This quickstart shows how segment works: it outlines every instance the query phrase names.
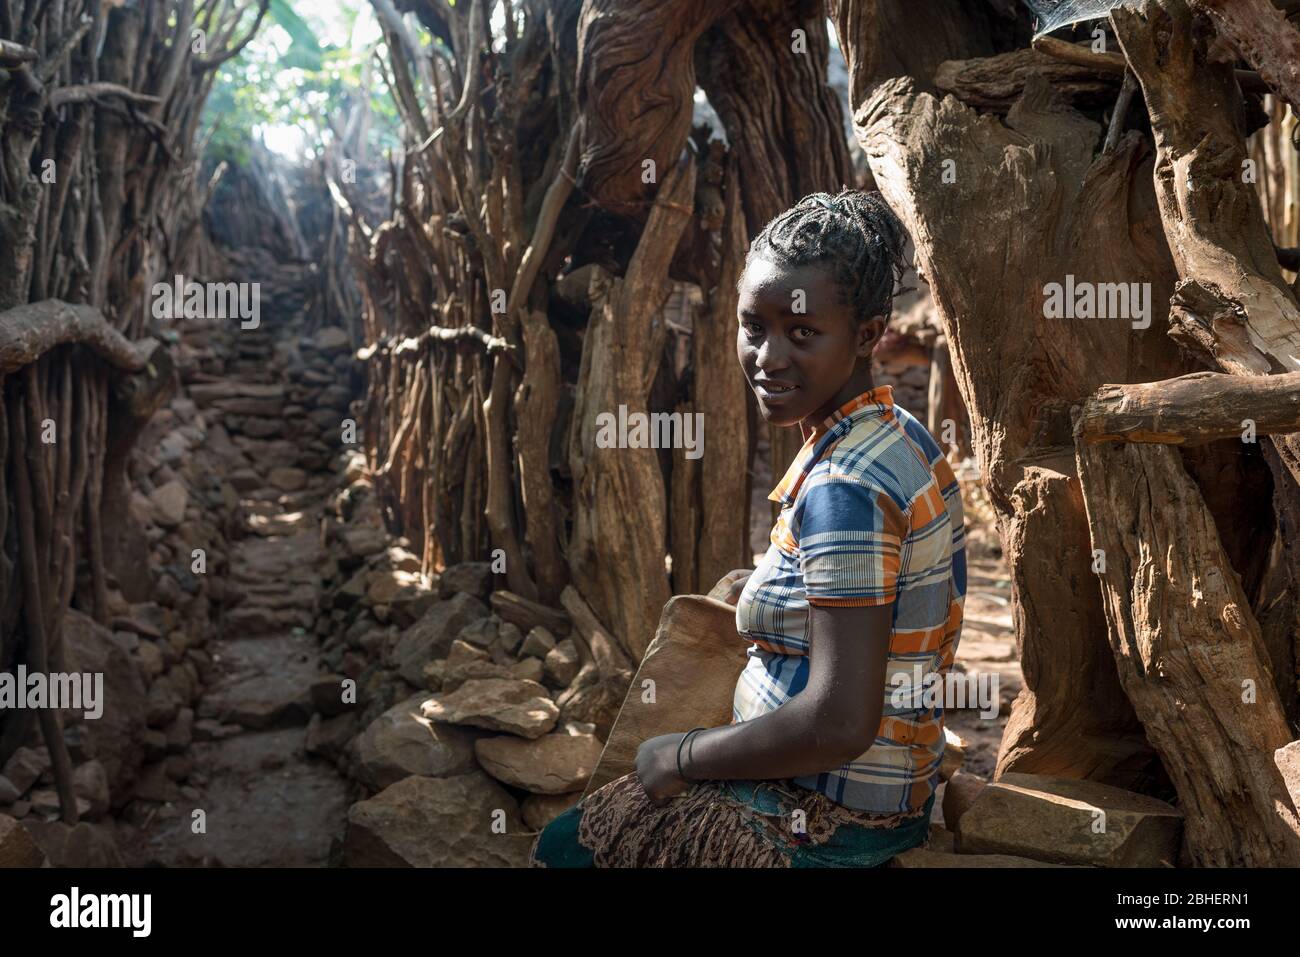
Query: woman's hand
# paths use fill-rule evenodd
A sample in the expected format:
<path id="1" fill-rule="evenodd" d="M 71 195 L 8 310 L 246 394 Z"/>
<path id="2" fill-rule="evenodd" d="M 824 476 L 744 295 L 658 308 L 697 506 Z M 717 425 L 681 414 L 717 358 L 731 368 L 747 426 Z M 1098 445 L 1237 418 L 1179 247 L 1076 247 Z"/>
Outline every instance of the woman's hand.
<path id="1" fill-rule="evenodd" d="M 692 784 L 677 773 L 677 749 L 686 733 L 673 733 L 654 737 L 641 744 L 636 755 L 635 769 L 642 787 L 653 804 L 661 805 L 671 798 L 688 790 Z"/>
<path id="2" fill-rule="evenodd" d="M 723 576 L 708 594 L 708 596 L 725 602 L 732 605 L 736 605 L 748 579 L 753 573 L 755 569 L 735 569 Z"/>

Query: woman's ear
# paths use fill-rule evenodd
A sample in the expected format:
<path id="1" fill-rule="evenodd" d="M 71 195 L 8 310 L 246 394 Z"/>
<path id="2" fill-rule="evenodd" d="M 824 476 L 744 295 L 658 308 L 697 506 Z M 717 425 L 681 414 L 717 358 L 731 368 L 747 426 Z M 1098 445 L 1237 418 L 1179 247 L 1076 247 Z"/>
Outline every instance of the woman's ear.
<path id="1" fill-rule="evenodd" d="M 858 334 L 856 344 L 856 352 L 859 357 L 869 357 L 882 336 L 886 325 L 886 317 L 879 315 L 875 315 L 858 324 Z"/>

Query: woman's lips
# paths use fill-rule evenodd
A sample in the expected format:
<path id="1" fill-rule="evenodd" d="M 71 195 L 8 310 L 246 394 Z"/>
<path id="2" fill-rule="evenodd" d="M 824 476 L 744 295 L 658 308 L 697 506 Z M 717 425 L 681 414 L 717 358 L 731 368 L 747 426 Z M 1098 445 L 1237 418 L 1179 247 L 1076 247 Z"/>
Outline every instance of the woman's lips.
<path id="1" fill-rule="evenodd" d="M 754 381 L 753 386 L 758 396 L 766 403 L 780 402 L 788 398 L 798 391 L 798 386 L 772 382 L 762 382 Z"/>

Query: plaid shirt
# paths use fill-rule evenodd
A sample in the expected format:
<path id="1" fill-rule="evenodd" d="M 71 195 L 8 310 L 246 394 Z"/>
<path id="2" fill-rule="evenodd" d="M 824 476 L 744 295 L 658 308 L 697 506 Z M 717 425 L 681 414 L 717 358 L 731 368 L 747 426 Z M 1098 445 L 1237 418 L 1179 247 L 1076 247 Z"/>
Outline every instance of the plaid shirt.
<path id="1" fill-rule="evenodd" d="M 938 786 L 937 773 L 945 746 L 942 706 L 924 707 L 917 678 L 932 672 L 944 677 L 951 667 L 959 639 L 966 582 L 963 509 L 958 484 L 936 441 L 911 413 L 893 404 L 892 387 L 883 385 L 849 400 L 814 430 L 769 498 L 783 504 L 767 552 L 747 582 L 737 605 L 736 618 L 739 635 L 753 643 L 733 697 L 733 722 L 748 720 L 778 707 L 805 688 L 808 675 L 808 605 L 894 605 L 881 721 L 873 746 L 849 763 L 817 775 L 792 779 L 796 784 L 822 792 L 845 806 L 880 815 L 920 810 Z M 890 702 L 901 679 L 906 708 Z"/>

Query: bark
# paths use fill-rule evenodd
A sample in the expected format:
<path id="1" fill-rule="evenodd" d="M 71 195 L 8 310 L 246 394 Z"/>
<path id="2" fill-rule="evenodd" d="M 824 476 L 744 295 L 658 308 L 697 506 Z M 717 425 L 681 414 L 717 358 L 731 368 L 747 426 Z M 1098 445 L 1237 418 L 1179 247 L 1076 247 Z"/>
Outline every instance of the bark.
<path id="1" fill-rule="evenodd" d="M 14 307 L 0 314 L 0 375 L 12 373 L 33 362 L 55 347 L 68 343 L 81 343 L 116 368 L 130 372 L 141 372 L 156 344 L 153 340 L 130 342 L 106 322 L 101 312 L 93 306 L 64 303 L 56 299 Z"/>
<path id="2" fill-rule="evenodd" d="M 811 192 L 836 192 L 854 182 L 853 170 L 843 129 L 843 116 L 838 98 L 826 85 L 829 39 L 819 9 L 770 1 L 748 4 L 721 18 L 697 43 L 695 61 L 700 83 L 723 124 L 736 172 L 735 182 L 743 208 L 745 237 L 754 238 L 773 218 Z M 780 475 L 803 443 L 798 428 L 768 427 L 773 473 Z M 734 338 L 734 298 L 731 290 L 719 285 L 722 302 L 710 303 L 709 324 L 725 321 L 729 338 Z M 730 384 L 737 376 L 733 344 L 729 358 L 715 351 L 722 364 L 696 368 L 696 383 L 718 376 Z M 711 587 L 714 565 L 696 570 L 700 589 Z M 725 407 L 725 421 L 740 424 L 742 406 Z M 793 51 L 792 31 L 801 29 L 807 52 Z M 747 541 L 747 519 L 737 513 L 738 533 Z M 730 551 L 733 531 L 718 532 L 725 535 L 718 545 Z M 712 473 L 742 466 L 730 459 Z M 751 563 L 747 543 L 741 553 L 743 566 Z M 752 394 L 744 387 L 745 403 L 753 405 Z M 719 575 L 737 567 L 724 562 Z M 779 509 L 772 505 L 773 520 Z"/>
<path id="3" fill-rule="evenodd" d="M 1163 228 L 1180 277 L 1170 315 L 1170 334 L 1208 367 L 1235 375 L 1256 377 L 1300 370 L 1300 307 L 1283 277 L 1255 188 L 1243 177 L 1247 157 L 1240 104 L 1229 65 L 1211 62 L 1212 30 L 1180 0 L 1145 1 L 1134 9 L 1119 8 L 1111 13 L 1113 26 L 1146 99 L 1157 150 L 1155 181 Z M 1268 459 L 1274 480 L 1273 500 L 1293 597 L 1300 593 L 1300 544 L 1295 537 L 1300 517 L 1300 435 L 1271 437 Z M 1300 667 L 1300 604 L 1291 626 L 1294 662 Z M 1300 702 L 1290 695 L 1285 699 L 1294 720 Z M 1295 670 L 1278 681 L 1294 687 Z"/>
<path id="4" fill-rule="evenodd" d="M 1112 73 L 1118 78 L 1128 70 L 1128 63 L 1122 54 L 1092 50 L 1091 44 L 1078 44 L 1045 35 L 1032 41 L 1034 50 L 1067 64 L 1092 70 L 1098 73 Z M 1235 70 L 1234 75 L 1243 91 L 1254 92 L 1267 92 L 1269 88 L 1256 72 L 1248 70 Z"/>
<path id="5" fill-rule="evenodd" d="M 953 95 L 968 105 L 1004 113 L 1019 98 L 1030 76 L 1047 79 L 1062 97 L 1079 106 L 1097 106 L 1112 103 L 1119 88 L 1123 71 L 1123 58 L 1119 57 L 1119 71 L 1104 69 L 1095 64 L 1065 61 L 1036 49 L 1021 49 L 991 57 L 945 61 L 936 68 L 933 84 L 940 93 Z"/>
<path id="6" fill-rule="evenodd" d="M 943 445 L 947 454 L 963 461 L 973 453 L 967 424 L 969 417 L 963 402 L 953 368 L 951 354 L 946 340 L 940 335 L 933 345 L 928 390 L 927 413 L 927 427 L 933 437 Z M 950 445 L 943 440 L 950 422 L 955 432 L 954 442 Z"/>
<path id="7" fill-rule="evenodd" d="M 526 538 L 532 548 L 540 597 L 551 604 L 558 600 L 567 578 L 550 468 L 550 440 L 558 406 L 561 381 L 559 347 L 545 312 L 524 308 L 521 302 L 532 287 L 555 232 L 560 213 L 570 195 L 577 164 L 578 130 L 575 126 L 569 135 L 562 163 L 546 193 L 531 243 L 523 258 L 507 308 L 522 308 L 521 323 L 528 362 L 515 399 L 519 414 L 518 447 L 521 494 L 526 517 Z"/>
<path id="8" fill-rule="evenodd" d="M 1291 105 L 1296 114 L 1300 116 L 1300 33 L 1288 22 L 1284 13 L 1265 0 L 1190 0 L 1192 8 L 1207 15 L 1215 25 L 1221 35 L 1228 39 L 1244 59 L 1254 67 L 1266 83 Z"/>
<path id="9" fill-rule="evenodd" d="M 1199 866 L 1296 866 L 1300 861 L 1300 819 L 1272 755 L 1293 737 L 1277 694 L 1259 626 L 1218 538 L 1213 518 L 1172 449 L 1152 445 L 1080 443 L 1078 459 L 1095 548 L 1104 551 L 1105 570 L 1101 577 L 1113 651 L 1123 685 L 1176 788 L 1185 817 L 1185 844 L 1192 862 Z"/>
<path id="10" fill-rule="evenodd" d="M 978 2 L 955 4 L 940 0 L 827 0 L 825 14 L 834 23 L 849 72 L 849 104 L 861 104 L 877 81 L 898 76 L 911 76 L 920 90 L 932 91 L 932 80 L 943 61 L 985 57 L 1021 44 L 1012 39 L 1029 24 L 1022 12 L 1020 21 L 999 18 L 988 4 Z"/>
<path id="11" fill-rule="evenodd" d="M 674 450 L 671 495 L 673 592 L 681 594 L 705 590 L 730 570 L 750 564 L 747 460 L 751 438 L 747 425 L 746 404 L 751 394 L 735 357 L 737 286 L 747 246 L 737 170 L 733 163 L 725 180 L 725 212 L 719 233 L 721 260 L 717 273 L 707 278 L 708 293 L 694 320 L 691 347 L 691 401 L 680 404 L 682 415 L 699 414 L 704 425 L 698 437 L 702 457 L 687 460 L 684 450 Z"/>
<path id="12" fill-rule="evenodd" d="M 941 318 L 960 390 L 971 417 L 975 451 L 995 510 L 1013 584 L 1013 611 L 1025 683 L 1004 733 L 997 769 L 1088 778 L 1127 787 L 1141 787 L 1152 757 L 1107 651 L 1105 617 L 1092 576 L 1087 522 L 1075 469 L 1068 409 L 1106 382 L 1140 382 L 1190 371 L 1160 330 L 1174 277 L 1166 248 L 1148 226 L 1153 208 L 1150 155 L 1134 132 L 1122 137 L 1114 152 L 1098 156 L 1101 127 L 1064 104 L 1046 81 L 1032 76 L 1002 123 L 948 98 L 938 101 L 904 78 L 882 82 L 855 114 L 855 128 L 879 186 L 915 240 L 918 270 L 928 281 Z M 1044 318 L 1046 284 L 1063 282 L 1068 273 L 1091 282 L 1151 282 L 1151 328 L 1142 331 L 1123 319 L 1063 320 Z"/>
<path id="13" fill-rule="evenodd" d="M 1145 1 L 1134 10 L 1120 8 L 1111 15 L 1115 30 L 1145 96 L 1157 148 L 1156 191 L 1166 238 L 1180 276 L 1175 322 L 1181 337 L 1210 344 L 1215 360 L 1228 372 L 1251 374 L 1300 371 L 1300 317 L 1294 297 L 1282 277 L 1255 190 L 1242 176 L 1246 154 L 1239 103 L 1229 66 L 1207 62 L 1206 32 L 1181 0 Z"/>
<path id="14" fill-rule="evenodd" d="M 616 639 L 632 660 L 639 661 L 650 641 L 662 607 L 670 595 L 664 561 L 667 548 L 665 490 L 656 451 L 651 448 L 600 448 L 596 446 L 598 414 L 617 415 L 621 404 L 631 413 L 648 411 L 647 400 L 663 350 L 665 326 L 655 318 L 667 295 L 666 274 L 674 251 L 690 214 L 695 176 L 695 163 L 688 158 L 685 164 L 675 164 L 665 178 L 625 278 L 611 278 L 591 315 L 585 341 L 568 459 L 574 482 L 573 527 L 568 554 L 573 581 L 601 620 L 608 623 Z"/>
<path id="15" fill-rule="evenodd" d="M 578 25 L 577 102 L 582 122 L 581 157 L 577 185 L 605 209 L 644 221 L 652 199 L 658 195 L 655 184 L 664 181 L 677 160 L 690 129 L 695 82 L 693 51 L 696 38 L 735 6 L 738 0 L 667 0 L 655 3 L 629 3 L 624 0 L 587 0 Z M 653 162 L 654 178 L 646 178 L 647 161 Z"/>
<path id="16" fill-rule="evenodd" d="M 1076 424 L 1076 435 L 1089 443 L 1108 441 L 1196 445 L 1220 439 L 1242 438 L 1248 422 L 1259 435 L 1300 432 L 1300 373 L 1251 378 L 1203 372 L 1165 381 L 1125 385 L 1107 385 L 1085 401 Z"/>

